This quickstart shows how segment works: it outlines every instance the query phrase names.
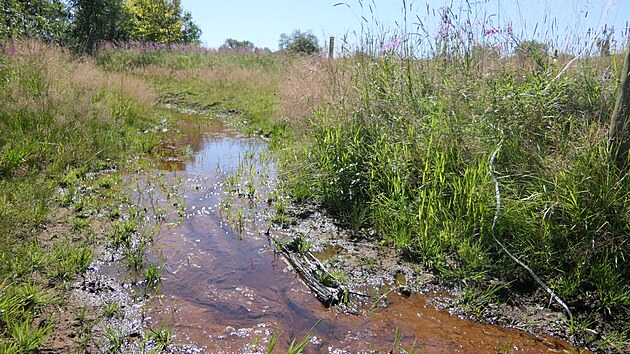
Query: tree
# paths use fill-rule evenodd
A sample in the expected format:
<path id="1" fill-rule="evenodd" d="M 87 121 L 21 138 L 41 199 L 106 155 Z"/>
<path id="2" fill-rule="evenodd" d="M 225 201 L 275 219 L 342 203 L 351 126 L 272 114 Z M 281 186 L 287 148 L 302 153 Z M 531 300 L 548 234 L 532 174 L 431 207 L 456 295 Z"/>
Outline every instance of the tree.
<path id="1" fill-rule="evenodd" d="M 280 50 L 285 50 L 292 53 L 305 54 L 312 54 L 319 53 L 320 49 L 317 37 L 310 31 L 302 32 L 296 29 L 291 35 L 281 34 L 279 41 L 279 46 Z"/>
<path id="2" fill-rule="evenodd" d="M 34 38 L 49 42 L 52 41 L 60 42 L 67 28 L 69 14 L 67 8 L 62 0 L 2 0 L 2 6 L 0 9 L 0 39 L 5 38 L 14 38 L 25 37 Z"/>
<path id="3" fill-rule="evenodd" d="M 199 28 L 192 22 L 192 18 L 189 12 L 182 13 L 181 3 L 180 0 L 126 0 L 125 5 L 131 16 L 129 26 L 130 38 L 144 42 L 169 43 L 194 43 L 198 42 L 201 32 Z"/>
<path id="4" fill-rule="evenodd" d="M 198 44 L 200 41 L 200 37 L 202 32 L 200 28 L 192 21 L 192 16 L 190 12 L 186 11 L 183 15 L 182 20 L 183 25 L 182 30 L 183 34 L 181 42 L 187 44 Z"/>
<path id="5" fill-rule="evenodd" d="M 120 41 L 129 39 L 130 34 L 127 29 L 131 17 L 124 6 L 123 0 L 71 0 L 73 19 L 71 29 L 71 36 L 78 50 L 92 54 L 98 41 Z"/>
<path id="6" fill-rule="evenodd" d="M 220 47 L 235 50 L 242 50 L 253 51 L 254 49 L 254 44 L 251 42 L 247 40 L 241 41 L 235 39 L 229 38 L 225 40 L 225 43 Z"/>

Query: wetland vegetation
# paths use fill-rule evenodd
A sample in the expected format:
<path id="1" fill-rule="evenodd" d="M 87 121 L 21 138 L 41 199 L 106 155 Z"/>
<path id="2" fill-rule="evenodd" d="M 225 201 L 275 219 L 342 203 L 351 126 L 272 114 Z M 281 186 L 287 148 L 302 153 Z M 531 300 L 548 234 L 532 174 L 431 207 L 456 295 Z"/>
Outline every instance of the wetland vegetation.
<path id="1" fill-rule="evenodd" d="M 145 166 L 142 157 L 160 156 L 165 131 L 174 121 L 163 105 L 229 115 L 230 122 L 244 132 L 267 139 L 279 164 L 280 192 L 294 205 L 316 205 L 350 231 L 354 239 L 373 242 L 392 248 L 422 271 L 433 274 L 439 284 L 460 290 L 460 302 L 468 315 L 508 326 L 513 320 L 509 313 L 497 314 L 497 304 L 547 306 L 566 314 L 553 325 L 567 329 L 576 345 L 599 351 L 622 352 L 629 350 L 630 286 L 630 182 L 626 171 L 612 163 L 609 141 L 610 117 L 620 88 L 624 51 L 581 56 L 554 52 L 532 41 L 510 48 L 501 46 L 516 39 L 506 29 L 484 34 L 483 40 L 466 35 L 481 29 L 447 21 L 430 52 L 418 51 L 419 40 L 402 31 L 367 34 L 358 49 L 337 59 L 239 50 L 212 51 L 192 45 L 165 47 L 104 45 L 90 57 L 77 56 L 62 48 L 33 41 L 7 40 L 0 45 L 0 300 L 0 352 L 33 352 L 50 347 L 55 331 L 67 320 L 75 323 L 72 347 L 84 349 L 106 344 L 115 352 L 123 346 L 124 337 L 113 328 L 104 329 L 103 342 L 93 343 L 91 332 L 97 322 L 119 315 L 120 307 L 113 301 L 92 312 L 70 310 L 66 294 L 104 246 L 118 251 L 138 283 L 159 288 L 159 265 L 148 263 L 144 253 L 154 234 L 144 229 L 146 215 L 160 214 L 135 205 L 124 185 L 123 167 L 137 172 Z M 170 341 L 169 328 L 161 327 L 140 336 L 154 348 L 164 348 Z M 289 224 L 293 216 L 285 212 L 286 199 L 275 197 L 277 225 Z M 553 302 L 532 273 L 560 300 Z M 186 149 L 175 151 L 185 157 Z"/>

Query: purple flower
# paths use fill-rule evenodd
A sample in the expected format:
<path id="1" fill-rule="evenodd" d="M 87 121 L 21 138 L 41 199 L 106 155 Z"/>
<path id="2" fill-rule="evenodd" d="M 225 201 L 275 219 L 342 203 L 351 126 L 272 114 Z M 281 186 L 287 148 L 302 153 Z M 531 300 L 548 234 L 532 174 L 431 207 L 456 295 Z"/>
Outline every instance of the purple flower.
<path id="1" fill-rule="evenodd" d="M 506 32 L 511 35 L 513 33 L 513 29 L 511 25 L 508 25 L 506 28 Z"/>
<path id="2" fill-rule="evenodd" d="M 390 42 L 385 43 L 381 49 L 381 54 L 388 54 L 388 53 L 396 51 L 400 44 L 400 42 L 398 38 L 397 37 L 393 37 Z"/>
<path id="3" fill-rule="evenodd" d="M 398 47 L 400 43 L 398 38 L 397 37 L 393 37 L 392 41 L 391 42 L 392 46 L 395 48 L 397 48 Z"/>
<path id="4" fill-rule="evenodd" d="M 493 28 L 489 28 L 491 29 L 486 29 L 484 33 L 485 33 L 485 36 L 492 36 L 498 33 L 499 33 L 499 31 Z"/>
<path id="5" fill-rule="evenodd" d="M 15 51 L 13 47 L 12 46 L 9 50 L 9 56 L 13 56 L 15 55 Z"/>
<path id="6" fill-rule="evenodd" d="M 450 24 L 440 20 L 439 23 L 438 37 L 443 40 L 447 40 L 448 38 L 450 26 Z"/>

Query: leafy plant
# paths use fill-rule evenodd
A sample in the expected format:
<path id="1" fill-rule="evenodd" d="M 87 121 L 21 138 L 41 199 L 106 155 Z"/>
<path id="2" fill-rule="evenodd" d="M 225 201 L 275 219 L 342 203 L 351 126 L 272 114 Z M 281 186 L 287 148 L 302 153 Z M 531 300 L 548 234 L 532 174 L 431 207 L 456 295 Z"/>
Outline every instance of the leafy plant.
<path id="1" fill-rule="evenodd" d="M 172 343 L 172 333 L 170 329 L 167 324 L 163 322 L 160 325 L 157 330 L 151 329 L 148 337 L 154 344 L 158 352 L 162 352 L 165 350 L 167 350 Z"/>
<path id="2" fill-rule="evenodd" d="M 119 353 L 123 347 L 125 342 L 124 335 L 117 329 L 108 326 L 105 330 L 104 335 L 107 342 L 107 353 Z"/>
<path id="3" fill-rule="evenodd" d="M 159 289 L 159 286 L 161 281 L 161 277 L 159 267 L 153 264 L 152 264 L 145 268 L 144 273 L 145 279 L 147 283 L 147 287 L 150 288 Z"/>
<path id="4" fill-rule="evenodd" d="M 298 354 L 303 352 L 306 348 L 310 342 L 312 338 L 312 334 L 311 334 L 314 329 L 322 320 L 323 319 L 319 319 L 304 336 L 299 342 L 296 342 L 296 339 L 293 339 L 290 344 L 288 350 L 287 348 L 287 353 L 292 354 Z"/>
<path id="5" fill-rule="evenodd" d="M 116 316 L 120 313 L 120 305 L 118 302 L 114 301 L 110 301 L 105 304 L 103 311 L 103 316 L 107 318 L 112 318 Z"/>

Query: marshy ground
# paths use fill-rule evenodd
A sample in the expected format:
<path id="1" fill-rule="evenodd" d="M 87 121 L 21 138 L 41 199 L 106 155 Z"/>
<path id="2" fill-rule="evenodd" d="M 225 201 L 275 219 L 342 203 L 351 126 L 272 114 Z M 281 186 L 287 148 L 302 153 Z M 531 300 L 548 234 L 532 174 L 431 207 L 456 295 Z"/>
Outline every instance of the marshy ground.
<path id="1" fill-rule="evenodd" d="M 629 291 L 627 258 L 630 200 L 630 181 L 608 163 L 606 116 L 616 91 L 614 77 L 620 56 L 584 59 L 556 79 L 563 63 L 537 62 L 528 57 L 490 58 L 474 51 L 468 61 L 412 60 L 392 52 L 385 56 L 350 56 L 337 60 L 248 53 L 216 53 L 194 47 L 174 50 L 107 49 L 92 59 L 76 59 L 59 49 L 29 42 L 0 58 L 3 71 L 0 124 L 0 222 L 3 231 L 0 300 L 3 351 L 179 351 L 284 351 L 304 342 L 307 351 L 509 351 L 590 350 L 622 352 L 628 348 Z M 349 290 L 349 303 L 329 309 L 321 305 L 272 245 L 297 237 Z M 495 238 L 503 241 L 541 277 L 572 310 L 573 320 L 495 243 Z M 496 220 L 495 189 L 490 167 L 497 173 L 503 203 Z M 479 59 L 479 71 L 469 65 Z"/>

